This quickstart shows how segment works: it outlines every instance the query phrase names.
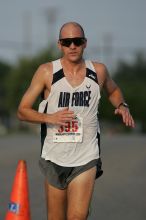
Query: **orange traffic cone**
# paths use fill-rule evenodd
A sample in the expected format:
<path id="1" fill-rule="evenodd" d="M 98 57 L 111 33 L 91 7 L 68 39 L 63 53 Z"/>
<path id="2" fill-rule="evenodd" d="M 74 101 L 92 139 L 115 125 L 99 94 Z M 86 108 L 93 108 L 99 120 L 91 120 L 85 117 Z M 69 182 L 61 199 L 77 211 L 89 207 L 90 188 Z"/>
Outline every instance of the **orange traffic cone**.
<path id="1" fill-rule="evenodd" d="M 29 200 L 28 185 L 27 168 L 26 163 L 24 160 L 20 160 L 18 163 L 12 189 L 9 206 L 8 207 L 8 212 L 7 212 L 5 220 L 30 220 L 30 211 Z"/>

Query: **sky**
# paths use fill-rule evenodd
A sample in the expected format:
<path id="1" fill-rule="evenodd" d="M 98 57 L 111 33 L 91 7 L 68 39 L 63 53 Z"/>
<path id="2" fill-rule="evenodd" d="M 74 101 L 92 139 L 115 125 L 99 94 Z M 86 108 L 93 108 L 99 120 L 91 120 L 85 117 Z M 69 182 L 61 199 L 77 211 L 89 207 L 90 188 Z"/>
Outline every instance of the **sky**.
<path id="1" fill-rule="evenodd" d="M 109 65 L 115 62 L 115 60 L 120 58 L 125 59 L 132 59 L 134 52 L 140 50 L 146 51 L 146 0 L 76 0 L 72 1 L 68 0 L 55 0 L 51 1 L 47 0 L 0 0 L 0 60 L 4 60 L 14 64 L 22 55 L 34 55 L 44 48 L 50 46 L 52 42 L 56 42 L 58 38 L 58 32 L 63 23 L 70 21 L 75 21 L 81 24 L 85 31 L 88 42 L 88 46 L 84 55 L 95 60 L 105 62 Z"/>

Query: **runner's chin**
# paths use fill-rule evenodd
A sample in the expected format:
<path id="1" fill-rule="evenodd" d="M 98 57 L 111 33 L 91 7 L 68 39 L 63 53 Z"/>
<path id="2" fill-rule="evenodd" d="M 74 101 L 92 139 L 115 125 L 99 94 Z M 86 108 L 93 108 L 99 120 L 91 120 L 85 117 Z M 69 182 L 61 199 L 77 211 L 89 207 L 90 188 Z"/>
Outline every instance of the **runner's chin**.
<path id="1" fill-rule="evenodd" d="M 79 60 L 80 60 L 80 55 L 77 53 L 70 53 L 68 56 L 69 60 L 75 62 Z"/>

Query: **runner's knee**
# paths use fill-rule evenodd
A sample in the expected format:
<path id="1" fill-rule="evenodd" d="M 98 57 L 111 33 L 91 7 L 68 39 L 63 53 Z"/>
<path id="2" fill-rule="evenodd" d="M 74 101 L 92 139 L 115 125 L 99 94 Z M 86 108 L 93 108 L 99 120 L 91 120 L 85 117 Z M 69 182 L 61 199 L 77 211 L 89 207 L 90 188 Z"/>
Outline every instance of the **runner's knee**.
<path id="1" fill-rule="evenodd" d="M 85 214 L 69 213 L 71 214 L 68 214 L 67 219 L 68 220 L 86 220 L 87 219 L 87 215 Z"/>

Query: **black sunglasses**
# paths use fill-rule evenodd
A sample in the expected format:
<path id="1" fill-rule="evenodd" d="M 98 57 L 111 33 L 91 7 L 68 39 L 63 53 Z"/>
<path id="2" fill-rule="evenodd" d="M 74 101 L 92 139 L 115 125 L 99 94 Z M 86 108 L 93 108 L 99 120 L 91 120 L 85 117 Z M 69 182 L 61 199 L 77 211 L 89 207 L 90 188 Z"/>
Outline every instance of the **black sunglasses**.
<path id="1" fill-rule="evenodd" d="M 70 46 L 72 43 L 76 46 L 80 46 L 84 44 L 86 42 L 86 38 L 82 37 L 78 37 L 74 38 L 67 38 L 59 39 L 61 45 L 66 47 L 70 47 Z"/>

